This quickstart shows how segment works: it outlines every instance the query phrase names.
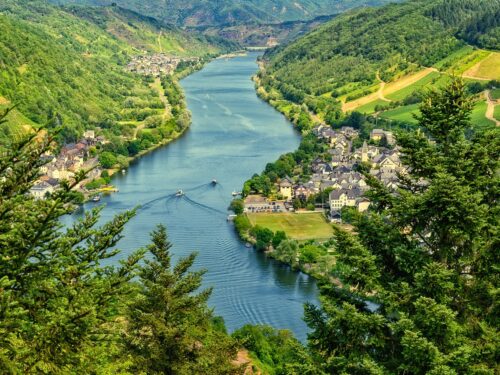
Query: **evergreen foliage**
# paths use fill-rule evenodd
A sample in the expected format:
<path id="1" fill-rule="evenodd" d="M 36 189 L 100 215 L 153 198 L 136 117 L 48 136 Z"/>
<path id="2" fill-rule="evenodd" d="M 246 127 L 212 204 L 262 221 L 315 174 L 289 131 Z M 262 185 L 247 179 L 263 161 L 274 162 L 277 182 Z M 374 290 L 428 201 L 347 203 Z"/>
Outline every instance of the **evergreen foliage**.
<path id="1" fill-rule="evenodd" d="M 328 373 L 413 374 L 494 374 L 498 365 L 498 310 L 496 296 L 500 281 L 496 269 L 499 263 L 498 248 L 499 208 L 498 204 L 500 139 L 497 129 L 483 133 L 468 134 L 471 103 L 462 82 L 455 80 L 441 92 L 431 92 L 423 100 L 419 122 L 424 131 L 401 133 L 397 142 L 402 148 L 402 159 L 410 174 L 400 176 L 400 189 L 394 195 L 373 179 L 369 179 L 372 189 L 368 192 L 375 209 L 366 215 L 357 215 L 353 220 L 357 236 L 339 230 L 335 236 L 338 255 L 336 266 L 344 288 L 324 286 L 321 308 L 310 305 L 306 307 L 305 320 L 314 331 L 309 337 L 309 346 L 321 367 Z M 368 304 L 366 300 L 374 300 L 375 304 Z"/>
<path id="2" fill-rule="evenodd" d="M 195 258 L 194 254 L 172 266 L 165 229 L 161 226 L 152 235 L 152 244 L 145 250 L 136 251 L 112 267 L 108 261 L 120 252 L 116 247 L 125 224 L 134 216 L 134 211 L 124 212 L 101 226 L 97 226 L 101 208 L 94 208 L 69 227 L 63 227 L 60 217 L 73 211 L 75 196 L 71 189 L 85 177 L 85 172 L 79 173 L 74 184 L 63 182 L 60 189 L 44 199 L 35 200 L 28 192 L 38 176 L 42 155 L 52 148 L 54 138 L 44 129 L 20 139 L 13 140 L 0 157 L 0 373 L 5 374 L 83 374 L 108 373 L 189 374 L 198 373 L 239 374 L 241 370 L 232 364 L 236 351 L 234 343 L 225 332 L 223 322 L 213 317 L 206 304 L 211 290 L 199 292 L 203 271 L 189 271 Z M 0 126 L 5 126 L 6 111 L 0 118 Z M 148 259 L 139 267 L 147 249 Z"/>
<path id="3" fill-rule="evenodd" d="M 28 191 L 38 174 L 41 154 L 49 148 L 53 139 L 39 132 L 21 140 L 13 141 L 0 159 L 0 283 L 0 373 L 57 373 L 66 372 L 70 369 L 83 369 L 91 360 L 92 347 L 112 345 L 114 338 L 112 332 L 115 328 L 116 309 L 120 306 L 120 299 L 128 297 L 130 293 L 129 282 L 143 253 L 135 252 L 118 267 L 103 266 L 102 262 L 119 253 L 114 247 L 126 222 L 134 215 L 134 211 L 122 213 L 100 228 L 96 227 L 100 209 L 94 209 L 69 228 L 63 228 L 59 217 L 70 212 L 73 199 L 69 184 L 63 183 L 61 189 L 45 200 L 36 200 L 27 195 Z M 82 178 L 81 173 L 76 182 Z"/>
<path id="4" fill-rule="evenodd" d="M 238 370 L 230 363 L 231 355 L 227 358 L 227 353 L 236 353 L 234 345 L 225 333 L 217 330 L 213 327 L 211 314 L 206 304 L 211 293 L 211 288 L 198 292 L 204 271 L 190 271 L 195 258 L 195 253 L 181 260 L 173 267 L 171 263 L 170 244 L 167 239 L 165 227 L 160 226 L 152 234 L 152 244 L 147 248 L 153 258 L 145 260 L 139 274 L 142 287 L 139 296 L 130 307 L 128 317 L 129 324 L 126 339 L 135 363 L 135 371 L 150 374 L 200 374 L 204 373 L 227 374 L 235 374 Z"/>

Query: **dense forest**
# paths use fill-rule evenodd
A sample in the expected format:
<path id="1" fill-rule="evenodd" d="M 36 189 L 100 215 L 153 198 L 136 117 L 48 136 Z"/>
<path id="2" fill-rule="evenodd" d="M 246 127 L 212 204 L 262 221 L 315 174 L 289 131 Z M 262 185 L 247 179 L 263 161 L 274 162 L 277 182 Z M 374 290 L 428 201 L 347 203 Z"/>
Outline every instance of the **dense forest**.
<path id="1" fill-rule="evenodd" d="M 295 104 L 306 104 L 311 111 L 322 114 L 325 121 L 332 123 L 342 117 L 341 102 L 353 100 L 376 92 L 381 82 L 391 82 L 403 76 L 431 67 L 449 65 L 451 60 L 463 58 L 467 52 L 473 57 L 473 49 L 466 44 L 500 50 L 499 19 L 496 15 L 500 9 L 499 0 L 477 1 L 473 0 L 453 1 L 435 0 L 431 1 L 413 0 L 400 4 L 393 4 L 378 8 L 353 11 L 335 18 L 312 32 L 287 45 L 277 47 L 264 55 L 265 66 L 259 76 L 259 83 L 266 91 L 262 96 L 268 100 L 284 99 Z"/>
<path id="2" fill-rule="evenodd" d="M 50 122 L 55 126 L 63 129 L 58 136 L 65 141 L 74 141 L 86 128 L 99 126 L 105 128 L 119 121 L 142 120 L 138 117 L 164 107 L 156 91 L 151 88 L 147 79 L 126 72 L 124 68 L 132 56 L 148 51 L 157 52 L 161 51 L 182 55 L 188 53 L 194 56 L 203 56 L 234 48 L 231 44 L 219 42 L 210 43 L 206 38 L 191 35 L 171 27 L 164 29 L 157 22 L 115 7 L 90 10 L 57 8 L 42 1 L 8 1 L 0 3 L 0 63 L 2 67 L 0 85 L 0 97 L 16 105 L 16 110 L 28 118 L 23 124 L 36 126 Z"/>
<path id="3" fill-rule="evenodd" d="M 428 11 L 427 15 L 439 20 L 447 26 L 451 27 L 457 30 L 456 35 L 471 44 L 484 48 L 499 49 L 500 31 L 500 1 L 496 0 L 490 1 L 472 0 L 460 0 L 456 1 L 448 0 L 440 3 Z"/>
<path id="4" fill-rule="evenodd" d="M 139 0 L 115 0 L 113 2 L 125 8 L 180 26 L 215 26 L 263 23 L 278 23 L 287 21 L 311 19 L 321 15 L 330 15 L 340 13 L 346 10 L 361 6 L 373 6 L 388 3 L 390 0 L 301 0 L 297 1 L 287 0 L 238 0 L 234 1 L 224 0 L 189 0 L 185 1 L 177 0 L 164 1 L 160 0 L 143 1 Z M 111 5 L 111 0 L 51 0 L 55 3 L 62 4 L 105 5 Z"/>

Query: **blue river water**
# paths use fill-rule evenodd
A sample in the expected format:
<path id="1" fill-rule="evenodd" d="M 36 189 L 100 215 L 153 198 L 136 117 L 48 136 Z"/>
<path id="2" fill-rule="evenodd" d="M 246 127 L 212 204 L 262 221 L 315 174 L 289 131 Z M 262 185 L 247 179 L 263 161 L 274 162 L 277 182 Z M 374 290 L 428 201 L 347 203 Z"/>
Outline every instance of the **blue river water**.
<path id="1" fill-rule="evenodd" d="M 113 182 L 119 189 L 119 193 L 103 197 L 100 203 L 105 205 L 102 214 L 103 220 L 108 220 L 119 212 L 141 205 L 136 217 L 128 223 L 118 247 L 123 251 L 115 259 L 123 258 L 132 251 L 148 244 L 150 233 L 159 222 L 167 226 L 175 260 L 194 251 L 198 252 L 195 268 L 205 268 L 204 286 L 215 288 L 208 304 L 225 320 L 229 332 L 247 323 L 268 324 L 276 328 L 290 329 L 301 340 L 305 340 L 308 328 L 303 321 L 303 303 L 308 302 L 317 303 L 317 286 L 313 279 L 248 248 L 238 238 L 231 223 L 226 220 L 232 191 L 241 189 L 243 182 L 255 173 L 260 173 L 268 162 L 277 159 L 278 155 L 297 149 L 301 138 L 285 118 L 256 96 L 251 77 L 257 71 L 256 52 L 243 57 L 215 60 L 181 82 L 192 114 L 192 126 L 181 138 L 167 146 L 145 155 L 131 165 L 126 174 L 114 177 Z M 174 197 L 178 188 L 185 191 L 185 197 Z M 210 183 L 213 178 L 219 182 L 215 186 Z M 87 203 L 83 209 L 87 209 L 94 203 Z"/>

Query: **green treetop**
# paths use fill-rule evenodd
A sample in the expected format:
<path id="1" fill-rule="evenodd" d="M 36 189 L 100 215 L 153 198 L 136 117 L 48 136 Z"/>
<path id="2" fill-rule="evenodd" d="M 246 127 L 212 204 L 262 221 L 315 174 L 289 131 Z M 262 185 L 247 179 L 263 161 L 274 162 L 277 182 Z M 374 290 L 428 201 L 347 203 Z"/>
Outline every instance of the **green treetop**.
<path id="1" fill-rule="evenodd" d="M 393 194 L 373 179 L 369 179 L 372 188 L 369 193 L 374 209 L 366 215 L 360 215 L 354 220 L 357 236 L 339 231 L 336 235 L 338 251 L 337 273 L 344 284 L 344 288 L 323 287 L 322 309 L 311 305 L 306 306 L 306 321 L 313 330 L 309 338 L 309 345 L 320 366 L 328 373 L 356 374 L 494 374 L 498 369 L 498 288 L 499 208 L 498 204 L 500 137 L 497 129 L 483 133 L 471 133 L 469 119 L 471 105 L 461 81 L 455 80 L 442 91 L 428 93 L 422 104 L 419 119 L 422 130 L 398 135 L 398 141 L 408 173 L 401 175 L 397 193 Z M 375 304 L 365 303 L 371 298 Z"/>

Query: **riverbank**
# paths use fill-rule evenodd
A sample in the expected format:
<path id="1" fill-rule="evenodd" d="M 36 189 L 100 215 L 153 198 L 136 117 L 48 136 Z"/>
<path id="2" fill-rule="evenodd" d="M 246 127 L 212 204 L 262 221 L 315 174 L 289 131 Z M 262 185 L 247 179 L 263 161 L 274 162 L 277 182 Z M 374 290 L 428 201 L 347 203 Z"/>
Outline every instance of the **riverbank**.
<path id="1" fill-rule="evenodd" d="M 187 106 L 192 114 L 192 122 L 188 131 L 167 146 L 148 153 L 133 161 L 125 174 L 117 173 L 111 182 L 120 190 L 119 194 L 102 195 L 101 199 L 103 222 L 126 210 L 140 206 L 135 217 L 125 227 L 124 236 L 118 245 L 122 252 L 114 262 L 125 259 L 137 249 L 146 246 L 150 240 L 148 235 L 159 222 L 167 227 L 175 259 L 188 256 L 194 249 L 199 252 L 194 267 L 208 269 L 204 277 L 203 288 L 213 287 L 213 292 L 208 305 L 215 310 L 215 314 L 224 317 L 229 333 L 245 324 L 267 324 L 277 328 L 290 329 L 303 343 L 309 331 L 302 319 L 304 303 L 317 304 L 318 291 L 314 279 L 302 273 L 293 271 L 263 254 L 247 249 L 239 239 L 233 227 L 227 223 L 227 211 L 232 192 L 242 185 L 248 175 L 264 168 L 268 160 L 273 160 L 281 154 L 297 149 L 299 142 L 298 134 L 282 116 L 257 97 L 250 79 L 256 71 L 256 53 L 241 57 L 213 60 L 202 69 L 186 77 L 180 83 L 186 98 Z M 80 212 L 80 216 L 93 207 L 94 203 L 87 203 Z M 184 197 L 174 197 L 179 188 L 186 192 Z M 215 178 L 219 183 L 215 186 L 210 183 Z"/>
<path id="2" fill-rule="evenodd" d="M 340 281 L 332 272 L 336 264 L 335 247 L 332 239 L 334 230 L 332 225 L 327 231 L 324 227 L 312 231 L 322 238 L 301 237 L 302 239 L 294 238 L 287 234 L 287 229 L 291 229 L 296 234 L 297 228 L 302 236 L 305 232 L 298 227 L 290 228 L 296 225 L 315 225 L 321 222 L 316 213 L 296 213 L 287 215 L 296 215 L 292 224 L 289 216 L 284 224 L 274 222 L 270 225 L 263 221 L 257 222 L 256 218 L 250 219 L 247 214 L 239 214 L 234 221 L 235 229 L 241 240 L 250 245 L 257 251 L 268 257 L 288 266 L 294 271 L 300 271 L 320 281 L 327 281 L 336 285 L 341 285 Z M 336 227 L 343 230 L 351 230 L 346 225 Z M 324 222 L 326 227 L 326 221 L 323 217 Z"/>
<path id="3" fill-rule="evenodd" d="M 300 131 L 302 135 L 306 134 L 317 124 L 324 123 L 321 119 L 307 110 L 306 111 L 303 107 L 283 98 L 281 94 L 277 92 L 271 92 L 263 85 L 260 77 L 265 69 L 265 65 L 263 61 L 258 61 L 259 70 L 257 74 L 251 77 L 255 84 L 255 89 L 258 97 L 266 102 L 275 109 L 282 114 Z"/>
<path id="4" fill-rule="evenodd" d="M 152 152 L 167 145 L 183 136 L 190 126 L 192 122 L 191 115 L 186 102 L 185 95 L 180 85 L 181 80 L 202 69 L 208 63 L 217 57 L 212 57 L 198 60 L 183 66 L 181 70 L 174 72 L 169 79 L 170 85 L 176 89 L 175 98 L 177 102 L 177 109 L 175 115 L 171 112 L 174 105 L 165 94 L 170 87 L 165 87 L 166 76 L 161 79 L 157 79 L 158 83 L 152 83 L 152 88 L 158 91 L 158 95 L 165 107 L 165 112 L 162 116 L 164 121 L 173 120 L 179 125 L 179 119 L 183 119 L 183 126 L 178 126 L 171 131 L 168 136 L 153 144 L 146 148 L 139 151 L 132 156 L 128 156 L 126 165 L 122 165 L 107 169 L 110 177 L 119 171 L 127 169 L 131 163 Z M 139 132 L 148 130 L 145 126 L 141 126 L 136 130 L 135 137 L 136 139 Z M 142 122 L 147 122 L 147 118 Z"/>

